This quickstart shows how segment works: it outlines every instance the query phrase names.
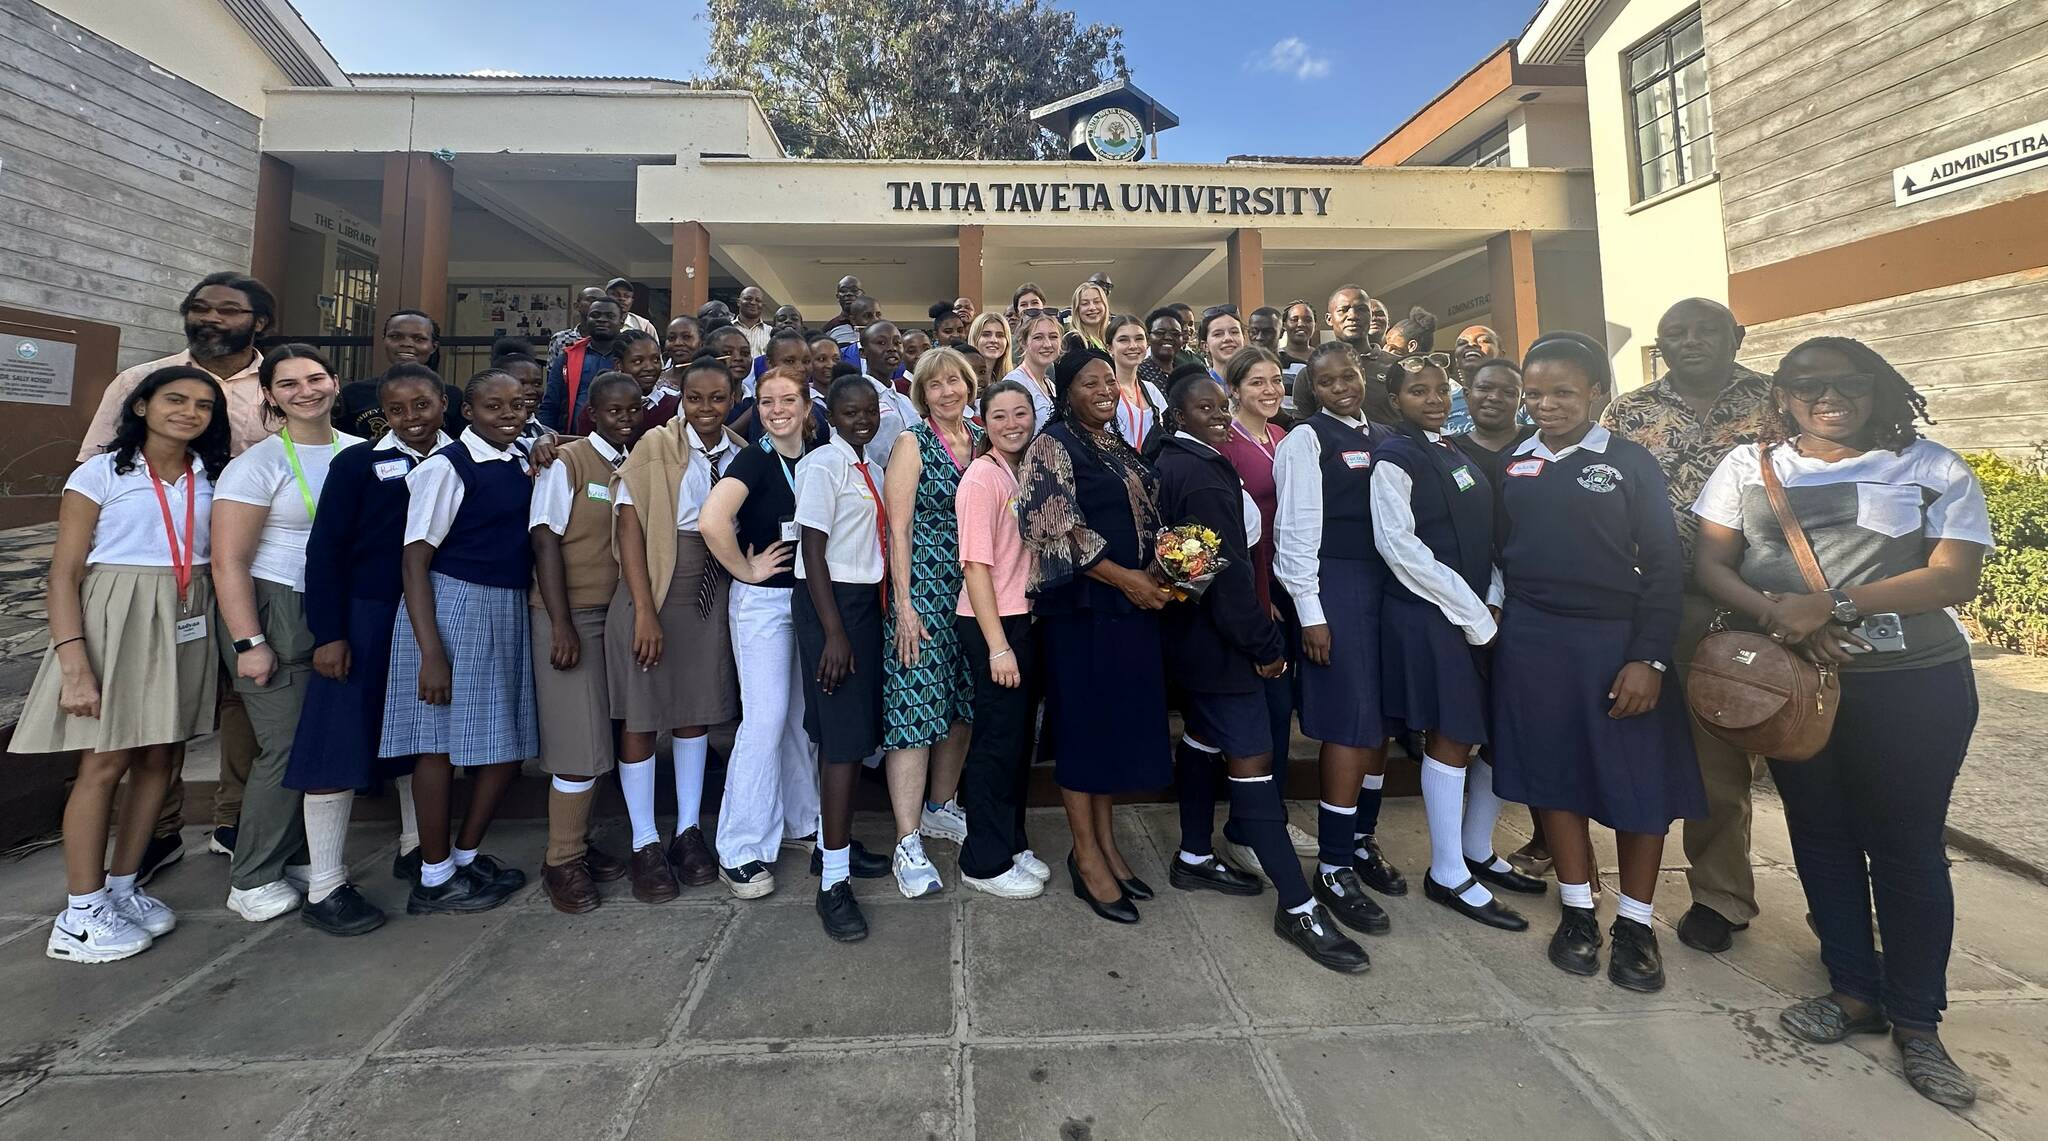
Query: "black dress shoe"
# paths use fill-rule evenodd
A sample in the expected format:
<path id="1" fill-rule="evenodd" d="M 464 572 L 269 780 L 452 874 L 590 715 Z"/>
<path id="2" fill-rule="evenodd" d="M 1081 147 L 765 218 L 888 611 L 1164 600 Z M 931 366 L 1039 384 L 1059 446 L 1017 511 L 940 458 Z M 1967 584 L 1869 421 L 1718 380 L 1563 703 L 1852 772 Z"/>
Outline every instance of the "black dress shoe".
<path id="1" fill-rule="evenodd" d="M 1559 924 L 1549 942 L 1548 956 L 1553 965 L 1570 974 L 1589 977 L 1598 971 L 1598 949 L 1602 943 L 1593 909 L 1564 906 Z"/>
<path id="2" fill-rule="evenodd" d="M 528 877 L 522 870 L 505 866 L 490 855 L 478 854 L 468 867 L 480 877 L 509 893 L 518 891 L 528 883 Z"/>
<path id="3" fill-rule="evenodd" d="M 148 843 L 135 873 L 135 884 L 138 888 L 148 885 L 159 872 L 182 859 L 184 852 L 182 838 L 176 834 L 153 837 Z"/>
<path id="4" fill-rule="evenodd" d="M 423 862 L 422 848 L 416 845 L 412 850 L 396 854 L 392 868 L 392 877 L 403 882 L 418 883 Z"/>
<path id="5" fill-rule="evenodd" d="M 1490 853 L 1485 861 L 1477 861 L 1467 858 L 1466 865 L 1473 876 L 1482 882 L 1512 893 L 1534 895 L 1546 894 L 1548 885 L 1546 880 L 1526 875 L 1510 867 L 1506 870 L 1496 870 L 1491 866 L 1496 860 L 1505 863 L 1496 853 Z"/>
<path id="6" fill-rule="evenodd" d="M 1706 905 L 1695 902 L 1677 925 L 1678 939 L 1687 946 L 1709 954 L 1724 953 L 1732 948 L 1732 932 L 1747 930 L 1749 923 L 1733 923 Z"/>
<path id="7" fill-rule="evenodd" d="M 363 897 L 352 884 L 345 884 L 317 903 L 306 901 L 299 910 L 300 919 L 308 925 L 332 935 L 351 936 L 364 934 L 383 926 L 386 920 L 385 913 Z"/>
<path id="8" fill-rule="evenodd" d="M 1522 931 L 1527 929 L 1528 921 L 1518 913 L 1502 904 L 1496 899 L 1490 899 L 1482 905 L 1472 905 L 1461 898 L 1462 892 L 1475 884 L 1477 879 L 1469 879 L 1455 888 L 1447 888 L 1437 883 L 1433 876 L 1425 874 L 1424 893 L 1426 897 L 1487 926 L 1510 931 Z"/>
<path id="9" fill-rule="evenodd" d="M 1320 873 L 1313 877 L 1312 894 L 1334 918 L 1345 926 L 1372 935 L 1383 935 L 1389 933 L 1391 926 L 1389 915 L 1368 896 L 1352 868 L 1341 868 L 1333 873 Z"/>
<path id="10" fill-rule="evenodd" d="M 890 858 L 873 854 L 857 839 L 850 842 L 849 865 L 849 875 L 854 878 L 876 879 L 894 875 Z M 811 848 L 809 868 L 812 876 L 822 876 L 822 858 L 820 845 Z"/>
<path id="11" fill-rule="evenodd" d="M 1262 882 L 1256 877 L 1234 870 L 1212 855 L 1199 864 L 1188 864 L 1176 855 L 1171 861 L 1168 880 L 1171 886 L 1180 890 L 1208 890 L 1234 896 L 1256 896 L 1262 892 Z"/>
<path id="12" fill-rule="evenodd" d="M 1355 850 L 1351 867 L 1362 884 L 1384 895 L 1399 897 L 1409 894 L 1409 885 L 1402 872 L 1385 859 L 1374 836 L 1367 836 L 1359 840 L 1357 846 L 1368 852 L 1366 857 L 1358 857 Z"/>
<path id="13" fill-rule="evenodd" d="M 1648 926 L 1634 920 L 1618 917 L 1609 929 L 1611 948 L 1608 974 L 1611 982 L 1620 987 L 1641 993 L 1656 993 L 1664 988 L 1666 979 L 1654 931 Z"/>
<path id="14" fill-rule="evenodd" d="M 1147 883 L 1137 876 L 1126 878 L 1119 878 L 1118 883 L 1127 897 L 1135 901 L 1147 901 L 1155 898 L 1155 892 Z"/>
<path id="15" fill-rule="evenodd" d="M 416 882 L 408 898 L 406 912 L 412 915 L 451 913 L 474 913 L 493 909 L 504 903 L 514 889 L 502 888 L 485 879 L 470 867 L 456 868 L 450 879 L 433 888 Z"/>
<path id="16" fill-rule="evenodd" d="M 1106 904 L 1095 899 L 1079 873 L 1074 855 L 1070 852 L 1066 864 L 1075 896 L 1087 903 L 1098 917 L 1123 924 L 1134 924 L 1140 921 L 1141 916 L 1130 898 L 1120 892 L 1117 899 Z"/>
<path id="17" fill-rule="evenodd" d="M 865 939 L 868 934 L 868 925 L 847 881 L 841 881 L 830 889 L 817 892 L 815 908 L 826 934 L 836 942 L 855 942 Z"/>
<path id="18" fill-rule="evenodd" d="M 1342 973 L 1362 973 L 1370 968 L 1370 960 L 1363 948 L 1346 936 L 1323 908 L 1319 906 L 1307 914 L 1293 913 L 1283 908 L 1275 909 L 1274 930 L 1282 939 L 1295 946 L 1317 964 Z"/>

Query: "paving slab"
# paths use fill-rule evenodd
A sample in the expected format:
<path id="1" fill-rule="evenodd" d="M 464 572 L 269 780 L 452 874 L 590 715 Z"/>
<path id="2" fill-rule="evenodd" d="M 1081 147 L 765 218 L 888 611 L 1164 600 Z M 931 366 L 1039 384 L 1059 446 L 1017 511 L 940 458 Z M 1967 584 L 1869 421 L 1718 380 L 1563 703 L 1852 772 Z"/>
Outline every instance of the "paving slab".
<path id="1" fill-rule="evenodd" d="M 93 1137 L 207 1138 L 222 1141 L 255 1141 L 265 1138 L 332 1075 L 331 1069 L 279 1070 L 233 1072 L 51 1076 L 0 1109 L 0 1136 L 16 1138 Z"/>
<path id="2" fill-rule="evenodd" d="M 637 1069 L 636 1065 L 554 1061 L 548 1063 L 447 1065 L 372 1061 L 314 1107 L 296 1134 L 303 1138 L 433 1138 L 437 1141 L 539 1141 L 595 1141 L 615 1135 L 613 1119 L 626 1106 Z"/>
<path id="3" fill-rule="evenodd" d="M 1764 1136 L 1795 1138 L 1912 1138 L 1916 1141 L 1981 1141 L 1983 1135 L 1954 1114 L 1919 1097 L 1902 1081 L 1850 1045 L 1814 1046 L 1794 1040 L 1778 1029 L 1774 1014 L 1735 1012 L 1661 1012 L 1622 1019 L 1574 1022 L 1539 1029 L 1660 1138 L 1670 1141 L 1713 1141 Z"/>
<path id="4" fill-rule="evenodd" d="M 860 943 L 836 944 L 827 938 L 810 908 L 744 908 L 722 950 L 706 968 L 713 972 L 687 1029 L 696 1040 L 790 1040 L 898 1035 L 945 1036 L 953 1030 L 953 929 L 957 908 L 946 900 L 930 899 L 866 908 L 871 935 Z M 893 880 L 869 880 L 856 889 L 862 897 L 895 890 Z"/>
<path id="5" fill-rule="evenodd" d="M 1998 1137 L 2018 1141 L 2040 1137 L 2048 1112 L 2048 1004 L 2030 1003 L 1974 1003 L 1951 1005 L 1942 1024 L 1942 1037 L 1952 1056 L 1979 1085 L 1979 1101 L 1962 1115 Z M 1854 1046 L 1891 1074 L 1900 1072 L 1899 1054 L 1887 1037 L 1852 1038 Z"/>
<path id="6" fill-rule="evenodd" d="M 864 1048 L 857 1052 L 810 1051 L 689 1058 L 659 1074 L 626 1135 L 629 1141 L 730 1138 L 884 1138 L 896 1141 L 949 1138 L 956 1133 L 959 1072 L 953 1048 Z"/>
<path id="7" fill-rule="evenodd" d="M 1513 1028 L 1495 1027 L 1455 1031 L 1362 1036 L 1301 1037 L 1267 1042 L 1295 1099 L 1304 1107 L 1313 1135 L 1321 1141 L 1373 1141 L 1396 1134 L 1406 1139 L 1460 1141 L 1470 1138 L 1621 1138 L 1629 1135 L 1587 1098 L 1583 1088 L 1553 1065 L 1526 1034 Z"/>
<path id="8" fill-rule="evenodd" d="M 1250 1045 L 1242 1040 L 1071 1045 L 1045 1044 L 976 1047 L 970 1050 L 976 1141 L 1082 1141 L 1138 1138 L 1180 1141 L 1238 1141 L 1289 1136 L 1289 1130 L 1260 1081 Z"/>
<path id="9" fill-rule="evenodd" d="M 2048 723 L 2048 657 L 2031 656 L 1986 646 L 1975 646 L 1972 655 L 1981 698 L 1980 713 L 1965 763 L 1958 775 L 1947 820 L 1951 831 L 1963 834 L 1971 844 L 1992 848 L 2008 861 L 2048 877 L 2048 831 L 2040 825 L 2048 815 L 2048 777 L 2041 766 L 2042 726 Z"/>
<path id="10" fill-rule="evenodd" d="M 1980 862 L 1956 863 L 1950 872 L 1956 897 L 1958 944 L 2039 986 L 2048 986 L 2048 931 L 2044 931 L 2044 920 L 2048 920 L 2048 887 Z"/>
<path id="11" fill-rule="evenodd" d="M 690 979 L 702 964 L 713 935 L 729 919 L 723 907 L 670 904 L 658 917 L 634 914 L 624 905 L 581 916 L 564 915 L 549 908 L 527 910 L 511 916 L 487 936 L 484 948 L 467 963 L 460 976 L 406 1022 L 388 1047 L 393 1050 L 435 1049 L 448 1050 L 547 1047 L 643 1048 L 658 1045 L 687 993 Z M 508 988 L 504 980 L 537 970 L 546 985 Z"/>

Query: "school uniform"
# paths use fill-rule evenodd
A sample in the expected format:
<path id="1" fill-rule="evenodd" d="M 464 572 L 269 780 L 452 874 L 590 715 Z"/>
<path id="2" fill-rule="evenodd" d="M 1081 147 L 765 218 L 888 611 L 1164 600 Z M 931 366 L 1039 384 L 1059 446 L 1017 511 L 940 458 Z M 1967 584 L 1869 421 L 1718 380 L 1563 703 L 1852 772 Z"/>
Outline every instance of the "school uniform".
<path id="1" fill-rule="evenodd" d="M 427 456 L 403 444 L 395 434 L 387 433 L 368 447 L 346 449 L 330 462 L 306 544 L 304 614 L 313 647 L 345 641 L 351 654 L 347 677 L 339 682 L 314 673 L 305 680 L 306 692 L 283 781 L 285 787 L 300 791 L 368 788 L 382 779 L 411 772 L 412 757 L 383 758 L 380 746 L 394 623 L 402 609 L 401 557 L 411 492 L 406 478 Z M 429 453 L 451 443 L 442 433 Z"/>
<path id="2" fill-rule="evenodd" d="M 451 702 L 429 706 L 418 697 L 421 651 L 404 606 L 395 616 L 379 755 L 445 754 L 456 767 L 520 761 L 536 754 L 539 745 L 529 645 L 527 594 L 531 584 L 532 554 L 527 531 L 532 485 L 518 450 L 495 448 L 469 428 L 406 475 L 410 491 L 404 543 L 424 542 L 435 548 L 429 572 L 435 622 L 451 667 Z"/>
<path id="3" fill-rule="evenodd" d="M 1518 425 L 1514 439 L 1497 451 L 1481 443 L 1470 432 L 1446 437 L 1448 441 L 1468 458 L 1488 480 L 1498 496 L 1507 467 L 1517 454 L 1517 449 L 1537 432 L 1536 428 L 1530 425 Z"/>
<path id="4" fill-rule="evenodd" d="M 910 399 L 891 385 L 867 373 L 863 364 L 863 375 L 875 389 L 878 401 L 879 420 L 876 434 L 864 450 L 866 460 L 874 467 L 878 487 L 899 438 L 922 419 Z"/>
<path id="5" fill-rule="evenodd" d="M 335 429 L 361 440 L 376 440 L 389 430 L 382 411 L 379 393 L 383 379 L 381 375 L 349 383 L 341 388 L 330 417 Z M 463 417 L 464 395 L 462 389 L 444 382 L 442 389 L 444 400 L 443 431 L 452 437 L 467 425 Z"/>
<path id="6" fill-rule="evenodd" d="M 528 518 L 529 533 L 543 527 L 559 538 L 569 622 L 578 638 L 579 654 L 576 666 L 564 671 L 553 666 L 553 618 L 536 581 L 528 598 L 531 655 L 540 740 L 540 766 L 548 774 L 582 782 L 611 772 L 615 763 L 606 650 L 606 622 L 609 605 L 618 587 L 619 568 L 613 549 L 611 477 L 626 454 L 598 436 L 568 441 L 558 450 L 556 461 L 536 477 Z"/>
<path id="7" fill-rule="evenodd" d="M 1506 595 L 1492 666 L 1493 739 L 1488 748 L 1498 795 L 1533 807 L 1574 812 L 1620 831 L 1662 835 L 1674 819 L 1705 816 L 1706 802 L 1683 695 L 1670 666 L 1680 613 L 1684 568 L 1663 474 L 1649 451 L 1594 424 L 1580 443 L 1555 453 L 1536 437 L 1522 442 L 1505 468 L 1500 504 L 1500 557 Z M 1662 688 L 1654 709 L 1621 720 L 1610 717 L 1612 681 L 1628 662 L 1657 662 Z"/>
<path id="8" fill-rule="evenodd" d="M 1040 686 L 1035 635 L 1027 589 L 1031 562 L 1018 524 L 1021 488 L 1017 477 L 1002 459 L 990 453 L 971 462 L 961 477 L 955 505 L 958 552 L 963 574 L 953 625 L 973 684 L 972 707 L 973 729 L 963 767 L 960 802 L 969 826 L 960 853 L 961 874 L 978 879 L 1000 877 L 1029 846 L 1025 829 L 1025 808 L 1034 731 L 1033 714 Z M 990 648 L 965 584 L 964 567 L 971 562 L 988 568 L 1000 626 L 1021 680 L 1016 688 L 998 685 L 991 674 Z"/>
<path id="9" fill-rule="evenodd" d="M 1262 612 L 1278 611 L 1277 621 L 1287 643 L 1289 660 L 1299 658 L 1299 634 L 1291 603 L 1283 590 L 1274 590 L 1273 578 L 1274 536 L 1278 502 L 1277 483 L 1274 472 L 1278 445 L 1285 439 L 1285 432 L 1270 421 L 1257 439 L 1234 421 L 1229 435 L 1220 449 L 1238 474 L 1255 511 L 1247 520 L 1256 523 L 1260 538 L 1249 546 L 1257 600 Z M 1296 674 L 1263 680 L 1276 783 L 1285 789 L 1295 707 L 1294 684 Z"/>
<path id="10" fill-rule="evenodd" d="M 66 480 L 65 491 L 78 493 L 100 505 L 81 589 L 84 648 L 101 692 L 100 718 L 70 716 L 61 709 L 62 670 L 56 647 L 47 648 L 7 748 L 16 753 L 111 751 L 182 742 L 213 729 L 219 670 L 208 633 L 215 622 L 209 566 L 212 482 L 197 458 L 188 456 L 186 472 L 169 485 L 157 480 L 138 450 L 131 471 L 116 471 L 113 452 L 86 459 Z"/>
<path id="11" fill-rule="evenodd" d="M 882 464 L 858 454 L 845 440 L 838 437 L 807 455 L 796 467 L 794 522 L 825 534 L 825 562 L 835 606 L 852 650 L 853 670 L 827 695 L 815 679 L 825 644 L 825 630 L 808 586 L 809 570 L 800 548 L 794 563 L 798 582 L 792 601 L 792 614 L 805 681 L 805 728 L 825 764 L 858 763 L 881 748 L 884 729 L 882 692 L 883 596 L 886 586 L 886 518 L 881 500 Z"/>

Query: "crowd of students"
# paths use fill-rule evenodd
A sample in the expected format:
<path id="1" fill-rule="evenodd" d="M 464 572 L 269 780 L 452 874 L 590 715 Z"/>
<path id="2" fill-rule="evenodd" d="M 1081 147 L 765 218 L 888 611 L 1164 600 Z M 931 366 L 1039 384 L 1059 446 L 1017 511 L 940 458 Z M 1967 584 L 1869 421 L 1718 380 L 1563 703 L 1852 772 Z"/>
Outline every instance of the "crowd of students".
<path id="1" fill-rule="evenodd" d="M 1499 896 L 1560 893 L 1550 961 L 1636 991 L 1665 985 L 1652 907 L 1668 827 L 1684 819 L 1695 901 L 1678 934 L 1703 951 L 1725 950 L 1756 909 L 1747 873 L 1748 759 L 1691 724 L 1680 678 L 1714 608 L 1839 669 L 1844 712 L 1820 757 L 1772 764 L 1833 991 L 1785 1012 L 1786 1029 L 1813 1042 L 1891 1028 L 1915 1088 L 1950 1105 L 1974 1095 L 1936 1036 L 1953 917 L 1939 827 L 1976 715 L 1966 644 L 1947 608 L 1972 596 L 1990 534 L 1981 491 L 1958 456 L 1917 434 L 1925 402 L 1875 351 L 1835 337 L 1800 344 L 1766 378 L 1734 364 L 1742 329 L 1714 302 L 1680 301 L 1657 330 L 1669 376 L 1618 396 L 1603 345 L 1576 332 L 1544 333 L 1517 362 L 1477 325 L 1440 353 L 1427 311 L 1397 320 L 1355 285 L 1314 306 L 1117 314 L 1107 279 L 1085 281 L 1060 309 L 1027 284 L 1001 313 L 942 301 L 907 335 L 848 277 L 822 329 L 752 289 L 653 333 L 629 326 L 630 287 L 586 290 L 577 326 L 543 349 L 512 341 L 456 391 L 431 369 L 439 329 L 421 312 L 386 321 L 387 372 L 346 386 L 314 347 L 253 348 L 273 316 L 261 282 L 216 273 L 185 299 L 188 351 L 115 378 L 64 494 L 48 595 L 51 642 L 12 746 L 81 754 L 64 825 L 69 902 L 51 925 L 49 955 L 90 964 L 136 955 L 177 924 L 142 884 L 180 851 L 159 817 L 188 741 L 236 706 L 247 794 L 211 842 L 232 856 L 228 907 L 252 922 L 289 913 L 333 935 L 363 935 L 387 919 L 348 879 L 343 853 L 354 793 L 397 781 L 408 914 L 496 908 L 528 877 L 483 851 L 499 801 L 528 760 L 550 778 L 542 890 L 563 913 L 597 909 L 600 882 L 624 878 L 647 904 L 719 881 L 741 900 L 773 893 L 780 849 L 808 852 L 824 934 L 848 942 L 869 931 L 853 880 L 890 878 L 907 898 L 945 890 L 925 841 L 958 843 L 965 886 L 1008 900 L 1039 896 L 1054 874 L 1029 837 L 1025 807 L 1033 762 L 1049 760 L 1070 830 L 1070 890 L 1099 917 L 1128 925 L 1155 894 L 1118 846 L 1113 798 L 1178 786 L 1181 834 L 1168 885 L 1245 897 L 1275 891 L 1274 935 L 1331 970 L 1360 972 L 1410 883 L 1377 839 L 1390 744 L 1418 760 L 1430 852 L 1421 895 L 1481 925 L 1520 932 L 1530 921 Z M 1190 590 L 1161 571 L 1159 531 L 1188 525 L 1216 535 L 1222 569 Z M 1320 749 L 1314 833 L 1289 825 L 1282 790 L 1295 723 Z M 1766 498 L 1765 464 L 1782 478 L 1831 588 L 1805 588 Z M 859 773 L 880 763 L 897 841 L 875 854 L 850 838 Z M 590 842 L 594 789 L 616 770 L 632 838 L 623 858 Z M 710 728 L 737 721 L 713 835 L 702 824 Z M 1591 825 L 1616 832 L 1615 919 L 1601 936 Z M 1528 805 L 1538 839 L 1504 859 L 1493 843 L 1503 803 Z M 674 816 L 663 829 L 655 750 L 669 737 Z M 1902 644 L 1869 641 L 1871 616 L 1904 625 Z M 114 792 L 129 785 L 106 865 Z"/>

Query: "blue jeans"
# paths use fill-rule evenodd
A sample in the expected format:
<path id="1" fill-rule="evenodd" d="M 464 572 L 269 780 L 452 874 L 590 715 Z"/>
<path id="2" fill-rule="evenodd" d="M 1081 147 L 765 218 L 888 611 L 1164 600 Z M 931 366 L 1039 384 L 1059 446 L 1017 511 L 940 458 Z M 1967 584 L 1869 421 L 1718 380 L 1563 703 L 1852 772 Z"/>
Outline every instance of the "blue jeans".
<path id="1" fill-rule="evenodd" d="M 1979 712 L 1972 666 L 1968 659 L 1919 669 L 1842 675 L 1841 704 L 1830 742 L 1808 762 L 1769 761 L 1783 801 L 1795 860 L 1834 991 L 1880 1006 L 1893 1023 L 1912 1029 L 1932 1029 L 1946 1005 L 1945 976 L 1954 928 L 1954 900 L 1944 842 L 1944 823 L 1950 795 Z M 1877 953 L 1870 917 L 1873 897 L 1884 953 Z"/>

